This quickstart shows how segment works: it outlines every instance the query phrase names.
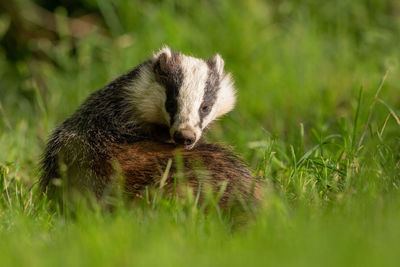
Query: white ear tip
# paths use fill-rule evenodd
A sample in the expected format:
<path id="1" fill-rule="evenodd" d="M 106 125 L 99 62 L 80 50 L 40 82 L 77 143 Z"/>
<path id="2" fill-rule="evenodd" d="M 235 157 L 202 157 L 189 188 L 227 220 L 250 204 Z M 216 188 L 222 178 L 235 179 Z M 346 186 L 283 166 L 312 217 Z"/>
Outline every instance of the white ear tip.
<path id="1" fill-rule="evenodd" d="M 170 58 L 172 54 L 171 49 L 166 45 L 165 45 L 161 48 L 163 49 L 161 49 L 153 55 L 154 58 L 158 58 L 160 55 L 165 54 L 166 54 L 168 58 Z"/>
<path id="2" fill-rule="evenodd" d="M 222 57 L 218 54 L 216 54 L 213 59 L 214 62 L 217 69 L 220 73 L 222 73 L 224 68 L 224 61 Z"/>

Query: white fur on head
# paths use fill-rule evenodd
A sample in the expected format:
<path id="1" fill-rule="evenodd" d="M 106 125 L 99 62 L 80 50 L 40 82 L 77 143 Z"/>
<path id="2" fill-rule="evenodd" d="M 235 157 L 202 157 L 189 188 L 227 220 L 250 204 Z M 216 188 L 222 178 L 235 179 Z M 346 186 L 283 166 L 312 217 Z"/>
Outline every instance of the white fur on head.
<path id="1" fill-rule="evenodd" d="M 166 97 L 165 87 L 156 82 L 152 66 L 143 66 L 140 70 L 139 75 L 127 88 L 127 92 L 130 96 L 126 98 L 131 100 L 131 104 L 135 107 L 137 119 L 144 122 L 169 125 L 170 121 L 170 117 L 165 107 Z M 160 59 L 160 64 L 166 67 L 172 54 L 171 50 L 168 46 L 164 46 L 161 50 L 153 54 L 152 61 L 153 64 Z"/>
<path id="2" fill-rule="evenodd" d="M 188 129 L 196 134 L 196 139 L 195 144 L 200 138 L 204 128 L 217 118 L 227 113 L 233 109 L 236 101 L 236 97 L 232 79 L 230 74 L 224 74 L 224 61 L 221 56 L 217 55 L 207 62 L 199 59 L 183 55 L 181 55 L 180 61 L 180 65 L 182 69 L 184 78 L 183 83 L 179 91 L 178 106 L 178 111 L 174 123 L 170 129 L 172 136 L 175 131 L 180 131 Z M 200 111 L 201 107 L 209 101 L 205 101 L 204 98 L 209 81 L 210 75 L 213 75 L 211 81 L 217 80 L 216 88 L 212 88 L 211 91 L 215 91 L 215 100 L 212 104 L 210 112 L 205 116 L 201 118 Z M 209 73 L 214 71 L 214 75 Z"/>
<path id="3" fill-rule="evenodd" d="M 224 61 L 220 55 L 218 54 L 216 54 L 212 60 L 212 61 L 215 65 L 217 71 L 220 76 L 222 76 L 224 72 Z"/>
<path id="4" fill-rule="evenodd" d="M 127 91 L 131 100 L 131 102 L 135 108 L 139 121 L 151 123 L 162 124 L 169 125 L 170 118 L 165 108 L 166 96 L 165 89 L 161 85 L 156 82 L 154 78 L 154 74 L 150 67 L 144 67 L 141 71 L 138 78 L 134 80 L 130 86 L 128 86 Z"/>
<path id="5" fill-rule="evenodd" d="M 230 74 L 224 72 L 224 61 L 220 55 L 216 55 L 208 61 L 188 56 L 173 51 L 166 46 L 152 55 L 152 64 L 143 66 L 140 70 L 139 75 L 128 88 L 128 91 L 135 107 L 136 113 L 140 120 L 150 123 L 164 124 L 169 126 L 171 137 L 177 132 L 188 131 L 195 134 L 195 141 L 192 146 L 185 147 L 190 150 L 201 137 L 204 129 L 215 119 L 231 111 L 234 107 L 236 99 L 235 92 Z M 176 104 L 176 114 L 169 114 L 166 109 L 167 89 L 163 83 L 159 80 L 157 69 L 164 75 L 178 75 L 172 77 L 173 81 L 178 80 L 177 96 L 172 95 Z M 202 115 L 201 110 L 207 104 L 211 102 L 209 111 Z"/>
<path id="6" fill-rule="evenodd" d="M 153 54 L 153 62 L 159 59 L 159 57 L 163 54 L 164 54 L 168 57 L 166 58 L 171 58 L 172 53 L 170 48 L 167 46 L 162 46 L 164 47 L 157 52 Z"/>
<path id="7" fill-rule="evenodd" d="M 195 133 L 196 139 L 194 144 L 199 140 L 202 134 L 202 130 L 199 124 L 200 119 L 199 114 L 199 110 L 202 103 L 208 75 L 208 71 L 209 69 L 207 65 L 203 60 L 188 56 L 181 55 L 181 59 L 180 66 L 182 70 L 184 79 L 179 91 L 178 100 L 178 110 L 175 116 L 174 124 L 171 127 L 171 136 L 177 131 L 182 131 L 183 129 L 191 131 Z"/>
<path id="8" fill-rule="evenodd" d="M 220 90 L 218 91 L 218 95 L 217 100 L 215 105 L 218 109 L 216 116 L 217 117 L 224 115 L 229 112 L 234 108 L 236 101 L 236 90 L 235 92 L 233 81 L 230 73 L 226 74 L 225 73 L 220 83 Z"/>
<path id="9" fill-rule="evenodd" d="M 234 108 L 236 100 L 236 94 L 230 74 L 222 74 L 225 75 L 221 77 L 219 90 L 217 91 L 216 98 L 215 102 L 211 111 L 203 120 L 203 128 L 204 128 L 213 121 L 229 112 Z"/>

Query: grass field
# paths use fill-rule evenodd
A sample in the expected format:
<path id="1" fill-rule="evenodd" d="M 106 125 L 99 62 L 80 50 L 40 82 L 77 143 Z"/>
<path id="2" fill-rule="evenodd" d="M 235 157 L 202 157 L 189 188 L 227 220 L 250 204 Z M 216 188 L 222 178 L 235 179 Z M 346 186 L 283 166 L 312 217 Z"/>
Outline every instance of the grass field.
<path id="1" fill-rule="evenodd" d="M 164 266 L 240 266 L 244 265 L 295 266 L 400 266 L 400 5 L 397 0 L 287 1 L 129 1 L 87 0 L 83 2 L 101 15 L 97 29 L 77 38 L 68 27 L 68 11 L 62 7 L 55 9 L 56 26 L 53 30 L 58 40 L 33 39 L 26 45 L 40 56 L 29 55 L 19 59 L 10 59 L 0 46 L 0 266 L 87 266 L 131 265 Z M 176 201 L 161 199 L 149 205 L 136 206 L 117 200 L 113 213 L 100 208 L 76 208 L 71 214 L 50 209 L 51 203 L 37 192 L 38 164 L 47 136 L 56 125 L 66 119 L 90 93 L 146 59 L 165 43 L 180 51 L 200 57 L 210 57 L 217 52 L 224 57 L 227 70 L 233 73 L 238 91 L 238 104 L 233 112 L 214 124 L 207 136 L 208 140 L 229 144 L 246 159 L 256 175 L 266 180 L 265 199 L 258 209 L 246 211 L 245 222 L 211 204 L 208 212 L 186 200 Z M 0 37 L 4 38 L 10 19 L 10 14 L 0 13 Z M 17 0 L 18 5 L 24 5 L 28 14 L 31 1 Z M 27 14 L 27 23 L 32 22 Z"/>

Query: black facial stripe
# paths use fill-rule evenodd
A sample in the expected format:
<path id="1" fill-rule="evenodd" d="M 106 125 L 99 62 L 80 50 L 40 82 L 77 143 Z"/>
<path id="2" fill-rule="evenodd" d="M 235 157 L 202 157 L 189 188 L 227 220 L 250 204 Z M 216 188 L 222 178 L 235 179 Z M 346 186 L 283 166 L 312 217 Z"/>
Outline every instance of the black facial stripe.
<path id="1" fill-rule="evenodd" d="M 209 67 L 208 76 L 205 87 L 202 104 L 201 105 L 199 111 L 200 124 L 200 128 L 203 128 L 203 119 L 211 112 L 212 108 L 215 103 L 220 84 L 220 78 L 216 70 L 215 71 L 215 66 L 213 62 L 207 61 L 207 63 Z M 204 109 L 202 108 L 206 106 L 209 108 L 207 110 L 203 110 Z"/>
<path id="2" fill-rule="evenodd" d="M 184 77 L 182 69 L 180 66 L 180 61 L 178 52 L 172 52 L 171 58 L 169 59 L 168 70 L 162 70 L 160 66 L 160 61 L 156 62 L 154 66 L 154 70 L 156 74 L 157 82 L 164 86 L 166 90 L 166 99 L 165 106 L 166 110 L 170 116 L 170 125 L 174 124 L 174 118 L 177 112 L 178 106 L 178 101 L 179 90 L 182 85 Z"/>

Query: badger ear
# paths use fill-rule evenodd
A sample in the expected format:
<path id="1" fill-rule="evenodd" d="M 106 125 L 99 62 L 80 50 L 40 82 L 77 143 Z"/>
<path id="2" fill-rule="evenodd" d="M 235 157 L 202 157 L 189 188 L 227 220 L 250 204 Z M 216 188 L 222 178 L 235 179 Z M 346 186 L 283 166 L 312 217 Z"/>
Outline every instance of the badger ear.
<path id="1" fill-rule="evenodd" d="M 220 55 L 218 54 L 216 54 L 213 58 L 208 60 L 208 64 L 213 68 L 220 74 L 218 75 L 222 75 L 224 71 L 224 61 Z"/>
<path id="2" fill-rule="evenodd" d="M 153 59 L 152 60 L 154 69 L 156 70 L 159 69 L 164 72 L 168 72 L 167 71 L 169 68 L 170 62 L 172 57 L 172 53 L 170 48 L 168 46 L 164 46 L 163 48 L 153 55 Z"/>

